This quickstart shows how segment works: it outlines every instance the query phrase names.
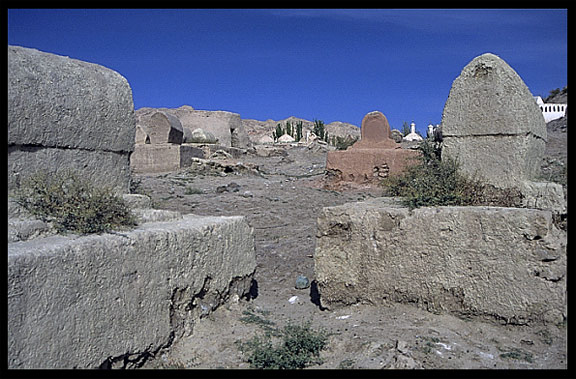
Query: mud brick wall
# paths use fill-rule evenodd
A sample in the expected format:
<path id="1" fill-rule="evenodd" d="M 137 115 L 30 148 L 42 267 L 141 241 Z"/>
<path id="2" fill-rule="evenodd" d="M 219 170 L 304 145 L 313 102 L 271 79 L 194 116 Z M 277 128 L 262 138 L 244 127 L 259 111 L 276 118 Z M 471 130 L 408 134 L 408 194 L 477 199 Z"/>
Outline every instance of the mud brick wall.
<path id="1" fill-rule="evenodd" d="M 324 208 L 318 219 L 318 239 L 315 255 L 315 268 L 321 302 L 328 307 L 365 302 L 375 304 L 390 302 L 410 303 L 433 312 L 447 312 L 466 317 L 476 317 L 521 324 L 533 322 L 562 322 L 566 316 L 566 233 L 554 227 L 551 211 L 531 209 L 488 207 L 425 207 L 413 210 L 396 205 L 386 204 L 381 198 L 368 201 Z"/>
<path id="2" fill-rule="evenodd" d="M 174 340 L 190 334 L 197 319 L 208 314 L 222 303 L 235 296 L 241 297 L 249 291 L 256 264 L 255 259 L 253 232 L 243 217 L 205 217 L 186 215 L 179 220 L 146 223 L 131 232 L 86 236 L 53 236 L 8 244 L 8 367 L 13 368 L 69 368 L 136 367 L 152 354 L 172 344 Z"/>

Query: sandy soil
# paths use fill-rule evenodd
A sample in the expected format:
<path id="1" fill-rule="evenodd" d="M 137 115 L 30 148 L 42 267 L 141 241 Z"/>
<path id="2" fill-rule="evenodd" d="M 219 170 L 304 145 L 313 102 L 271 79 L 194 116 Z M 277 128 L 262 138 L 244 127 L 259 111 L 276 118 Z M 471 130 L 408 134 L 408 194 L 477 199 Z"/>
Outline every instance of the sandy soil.
<path id="1" fill-rule="evenodd" d="M 315 287 L 300 290 L 295 288 L 297 275 L 304 275 L 313 280 L 316 216 L 321 208 L 361 200 L 379 195 L 379 190 L 361 190 L 342 192 L 329 191 L 321 188 L 325 162 L 325 150 L 302 147 L 288 150 L 286 154 L 266 158 L 249 155 L 233 160 L 248 166 L 255 165 L 259 170 L 238 170 L 226 173 L 200 173 L 188 170 L 164 174 L 135 175 L 140 182 L 140 191 L 151 195 L 157 208 L 168 209 L 201 215 L 244 215 L 254 229 L 257 261 L 257 293 L 254 298 L 226 304 L 198 322 L 191 336 L 177 341 L 170 349 L 147 363 L 144 368 L 249 368 L 236 342 L 249 340 L 252 336 L 264 333 L 263 322 L 247 322 L 249 314 L 271 322 L 278 327 L 291 323 L 310 322 L 313 328 L 330 332 L 328 348 L 322 352 L 323 363 L 309 368 L 407 368 L 442 369 L 465 368 L 562 369 L 567 367 L 567 326 L 517 326 L 461 319 L 445 314 L 433 314 L 408 304 L 390 304 L 386 306 L 357 305 L 335 310 L 320 310 Z"/>

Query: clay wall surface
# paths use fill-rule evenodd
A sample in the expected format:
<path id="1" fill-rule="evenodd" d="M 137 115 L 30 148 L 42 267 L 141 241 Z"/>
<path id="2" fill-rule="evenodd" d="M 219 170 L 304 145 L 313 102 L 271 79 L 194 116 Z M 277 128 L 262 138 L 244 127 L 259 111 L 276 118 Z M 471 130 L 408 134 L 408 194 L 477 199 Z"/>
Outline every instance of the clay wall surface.
<path id="1" fill-rule="evenodd" d="M 454 81 L 444 108 L 442 118 L 442 156 L 458 160 L 462 172 L 471 176 L 475 176 L 492 185 L 503 188 L 520 186 L 523 181 L 536 179 L 540 172 L 540 167 L 547 139 L 546 125 L 541 112 L 527 86 L 516 72 L 503 60 L 494 54 L 486 53 L 472 60 Z"/>
<path id="2" fill-rule="evenodd" d="M 54 172 L 65 169 L 81 170 L 84 175 L 96 183 L 114 187 L 120 192 L 128 192 L 130 181 L 129 154 L 134 150 L 135 130 L 132 91 L 126 79 L 116 72 L 99 65 L 18 46 L 8 46 L 8 189 L 14 189 L 21 180 L 39 171 Z"/>
<path id="3" fill-rule="evenodd" d="M 135 149 L 130 158 L 130 164 L 135 173 L 152 173 L 176 171 L 183 167 L 189 166 L 193 157 L 204 158 L 205 153 L 201 148 L 185 144 L 183 145 L 166 143 L 162 144 L 136 144 Z"/>
<path id="4" fill-rule="evenodd" d="M 513 323 L 552 322 L 561 323 L 566 316 L 566 233 L 556 228 L 550 211 L 531 209 L 488 207 L 425 207 L 411 210 L 379 198 L 368 201 L 325 208 L 319 217 L 315 258 L 315 269 L 321 301 L 324 306 L 333 307 L 361 302 L 383 304 L 390 301 L 410 303 L 433 312 L 448 312 L 464 317 L 477 317 Z"/>
<path id="5" fill-rule="evenodd" d="M 255 267 L 253 231 L 242 217 L 206 217 L 186 215 L 170 221 L 146 223 L 129 232 L 86 236 L 56 235 L 8 244 L 8 368 L 87 368 L 136 366 L 148 357 L 177 339 L 190 334 L 196 320 L 208 314 L 220 304 L 234 296 L 238 297 L 248 293 Z"/>
<path id="6" fill-rule="evenodd" d="M 380 111 L 374 111 L 369 113 L 363 118 L 361 132 L 361 139 L 344 151 L 328 151 L 326 161 L 326 168 L 336 181 L 363 183 L 377 183 L 388 176 L 402 173 L 408 165 L 416 164 L 419 153 L 413 150 L 402 149 L 400 144 L 396 143 L 391 137 L 390 127 L 385 116 Z"/>
<path id="7" fill-rule="evenodd" d="M 344 151 L 331 151 L 327 153 L 326 164 L 326 169 L 337 174 L 340 180 L 346 181 L 363 183 L 381 180 L 386 177 L 400 173 L 404 171 L 406 167 L 417 162 L 418 155 L 417 151 L 400 149 L 389 150 L 373 149 L 351 149 Z"/>

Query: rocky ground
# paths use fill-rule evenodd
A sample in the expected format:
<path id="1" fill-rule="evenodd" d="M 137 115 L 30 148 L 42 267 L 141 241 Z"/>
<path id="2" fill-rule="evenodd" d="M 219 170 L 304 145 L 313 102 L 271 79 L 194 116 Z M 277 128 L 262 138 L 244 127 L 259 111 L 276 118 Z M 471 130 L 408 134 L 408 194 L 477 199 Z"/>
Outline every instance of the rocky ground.
<path id="1" fill-rule="evenodd" d="M 460 319 L 450 315 L 433 314 L 410 305 L 392 304 L 382 307 L 359 305 L 333 310 L 320 310 L 314 285 L 306 289 L 295 289 L 295 281 L 300 274 L 314 280 L 314 255 L 317 214 L 321 208 L 379 196 L 379 190 L 358 189 L 353 191 L 338 192 L 322 189 L 326 150 L 316 145 L 311 149 L 304 147 L 293 148 L 269 157 L 262 157 L 248 154 L 215 169 L 199 169 L 200 166 L 167 174 L 137 175 L 140 191 L 151 195 L 157 207 L 202 215 L 244 215 L 254 229 L 257 264 L 256 274 L 257 288 L 252 299 L 229 303 L 198 322 L 191 336 L 177 341 L 169 350 L 148 362 L 144 368 L 250 368 L 236 342 L 246 342 L 254 336 L 264 334 L 266 326 L 281 327 L 288 323 L 297 324 L 310 323 L 312 328 L 330 332 L 329 343 L 321 355 L 323 363 L 310 368 L 422 368 L 426 369 L 475 368 L 536 368 L 559 369 L 567 367 L 567 326 L 517 326 Z"/>

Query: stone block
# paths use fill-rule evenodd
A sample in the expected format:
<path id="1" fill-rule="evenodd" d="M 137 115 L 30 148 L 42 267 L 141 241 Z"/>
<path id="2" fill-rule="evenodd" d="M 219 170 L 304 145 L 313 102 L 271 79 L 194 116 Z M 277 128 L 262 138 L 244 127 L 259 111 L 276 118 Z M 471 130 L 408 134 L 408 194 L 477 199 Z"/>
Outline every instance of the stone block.
<path id="1" fill-rule="evenodd" d="M 135 124 L 133 110 L 132 92 L 127 80 L 118 73 L 103 66 L 19 46 L 8 46 L 8 145 L 39 145 L 48 147 L 75 148 L 121 152 L 132 152 L 134 144 Z"/>
<path id="2" fill-rule="evenodd" d="M 543 140 L 532 137 L 527 138 L 511 135 L 492 135 L 490 136 L 474 136 L 474 138 L 456 138 L 444 137 L 442 144 L 442 157 L 449 156 L 457 159 L 461 172 L 469 176 L 476 178 L 500 188 L 520 187 L 522 182 L 527 181 L 528 172 L 539 172 L 542 156 L 526 154 L 527 144 L 531 142 L 544 143 Z"/>
<path id="3" fill-rule="evenodd" d="M 463 317 L 471 317 L 515 323 L 562 323 L 566 316 L 566 233 L 556 228 L 550 211 L 516 208 L 482 207 L 425 207 L 412 210 L 377 199 L 324 208 L 318 219 L 318 237 L 315 255 L 315 269 L 321 301 L 324 306 L 333 307 L 361 302 L 376 304 L 395 302 L 410 303 L 433 312 L 448 312 Z"/>
<path id="4" fill-rule="evenodd" d="M 79 169 L 97 182 L 103 181 L 123 192 L 128 192 L 130 182 L 128 158 L 134 147 L 135 131 L 132 92 L 127 80 L 116 72 L 99 65 L 18 46 L 8 46 L 8 188 L 13 189 L 19 180 L 40 170 L 52 172 L 65 168 Z"/>
<path id="5" fill-rule="evenodd" d="M 521 192 L 523 196 L 523 206 L 530 208 L 549 210 L 554 214 L 558 214 L 562 215 L 567 213 L 566 200 L 563 186 L 557 183 L 547 182 L 539 182 L 523 181 L 520 187 Z"/>
<path id="6" fill-rule="evenodd" d="M 538 176 L 547 138 L 546 124 L 540 110 L 528 88 L 517 73 L 503 60 L 495 55 L 487 53 L 473 59 L 454 81 L 442 114 L 443 157 L 451 157 L 458 160 L 462 171 L 467 174 L 479 176 L 488 183 L 501 188 L 518 187 L 522 181 L 532 180 Z"/>
<path id="7" fill-rule="evenodd" d="M 135 173 L 148 173 L 167 172 L 179 170 L 180 168 L 187 167 L 192 163 L 192 158 L 204 158 L 204 152 L 201 148 L 190 145 L 179 145 L 166 143 L 164 144 L 137 144 L 130 158 L 130 165 Z"/>
<path id="8" fill-rule="evenodd" d="M 27 145 L 13 145 L 8 147 L 8 189 L 13 189 L 27 177 L 38 172 L 58 172 L 69 169 L 74 170 L 98 186 L 115 188 L 120 193 L 129 192 L 131 178 L 130 167 L 130 154 L 126 153 L 102 150 L 74 149 Z"/>
<path id="9" fill-rule="evenodd" d="M 196 321 L 233 296 L 242 296 L 248 292 L 256 265 L 254 249 L 253 231 L 242 217 L 206 217 L 186 215 L 176 220 L 143 224 L 130 232 L 85 236 L 59 235 L 8 244 L 8 368 L 85 368 L 138 366 L 149 356 L 170 345 L 174 340 L 189 335 Z"/>

